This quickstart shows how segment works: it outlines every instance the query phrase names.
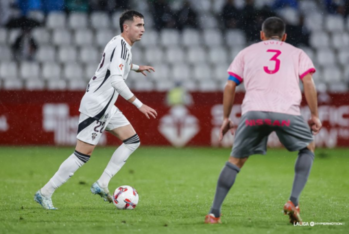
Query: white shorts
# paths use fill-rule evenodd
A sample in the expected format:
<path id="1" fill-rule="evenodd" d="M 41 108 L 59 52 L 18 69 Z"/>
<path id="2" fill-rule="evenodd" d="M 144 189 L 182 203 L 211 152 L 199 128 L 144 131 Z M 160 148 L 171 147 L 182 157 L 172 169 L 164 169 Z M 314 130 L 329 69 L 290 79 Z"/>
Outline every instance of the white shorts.
<path id="1" fill-rule="evenodd" d="M 113 106 L 111 110 L 111 115 L 107 118 L 105 122 L 100 121 L 93 118 L 85 114 L 81 113 L 79 117 L 79 122 L 77 138 L 82 141 L 93 145 L 97 145 L 100 138 L 105 130 L 109 131 L 123 126 L 129 125 L 130 123 L 120 110 L 114 106 Z"/>

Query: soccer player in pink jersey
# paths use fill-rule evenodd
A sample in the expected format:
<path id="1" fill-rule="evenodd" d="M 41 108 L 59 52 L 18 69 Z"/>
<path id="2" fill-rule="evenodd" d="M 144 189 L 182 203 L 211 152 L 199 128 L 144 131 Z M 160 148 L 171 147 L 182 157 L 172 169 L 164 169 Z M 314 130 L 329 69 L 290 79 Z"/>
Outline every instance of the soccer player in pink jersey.
<path id="1" fill-rule="evenodd" d="M 284 213 L 289 215 L 291 223 L 302 223 L 298 203 L 300 194 L 306 183 L 313 163 L 315 146 L 313 135 L 317 134 L 322 126 L 318 116 L 317 99 L 317 94 L 312 77 L 312 74 L 316 71 L 310 58 L 301 50 L 285 42 L 287 36 L 285 32 L 285 24 L 280 18 L 270 17 L 264 21 L 260 35 L 262 41 L 246 48 L 238 54 L 228 69 L 229 78 L 225 87 L 223 101 L 224 117 L 219 138 L 221 140 L 228 131 L 235 135 L 233 148 L 228 161 L 222 170 L 218 180 L 215 197 L 210 212 L 205 218 L 205 223 L 220 223 L 221 206 L 226 196 L 233 184 L 238 173 L 250 155 L 266 153 L 268 135 L 275 131 L 279 139 L 288 151 L 300 151 L 295 165 L 295 175 L 291 194 L 289 200 L 284 206 Z M 235 133 L 235 126 L 229 118 L 233 105 L 236 86 L 244 82 L 246 93 L 243 101 L 241 121 Z M 311 112 L 311 117 L 307 125 L 300 113 L 301 93 L 299 86 L 300 79 L 303 83 L 305 97 Z"/>

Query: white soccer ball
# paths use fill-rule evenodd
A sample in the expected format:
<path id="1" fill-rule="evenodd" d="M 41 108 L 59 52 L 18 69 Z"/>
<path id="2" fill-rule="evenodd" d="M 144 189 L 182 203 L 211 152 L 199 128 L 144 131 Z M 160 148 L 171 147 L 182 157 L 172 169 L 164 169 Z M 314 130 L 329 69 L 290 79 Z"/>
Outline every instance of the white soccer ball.
<path id="1" fill-rule="evenodd" d="M 133 187 L 126 185 L 122 186 L 121 186 L 116 189 L 113 195 L 113 202 L 115 206 L 119 209 L 131 209 L 129 210 L 135 209 L 138 203 L 139 199 L 138 193 L 137 192 Z"/>

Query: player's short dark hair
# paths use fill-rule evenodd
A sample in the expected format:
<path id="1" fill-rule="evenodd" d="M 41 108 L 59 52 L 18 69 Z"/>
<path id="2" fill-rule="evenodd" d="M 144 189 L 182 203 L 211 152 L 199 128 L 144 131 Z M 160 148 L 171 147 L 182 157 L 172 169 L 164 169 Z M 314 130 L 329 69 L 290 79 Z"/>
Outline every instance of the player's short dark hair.
<path id="1" fill-rule="evenodd" d="M 262 26 L 262 30 L 265 34 L 266 37 L 269 38 L 276 36 L 280 37 L 281 39 L 285 32 L 286 26 L 284 22 L 281 18 L 275 17 L 269 17 L 263 22 Z"/>
<path id="2" fill-rule="evenodd" d="M 124 22 L 129 20 L 132 21 L 133 21 L 134 16 L 135 17 L 144 18 L 144 16 L 140 13 L 136 11 L 132 10 L 128 10 L 124 12 L 121 16 L 119 21 L 120 27 L 121 32 L 123 32 L 123 26 Z"/>

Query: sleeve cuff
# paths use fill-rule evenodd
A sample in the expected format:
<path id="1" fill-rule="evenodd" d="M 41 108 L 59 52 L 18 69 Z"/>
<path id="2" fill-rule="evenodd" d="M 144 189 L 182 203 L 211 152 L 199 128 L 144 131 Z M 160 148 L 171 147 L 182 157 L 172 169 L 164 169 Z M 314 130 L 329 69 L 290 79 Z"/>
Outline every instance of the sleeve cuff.
<path id="1" fill-rule="evenodd" d="M 304 77 L 305 76 L 310 73 L 315 73 L 316 71 L 316 69 L 315 68 L 311 68 L 309 69 L 300 75 L 300 77 L 301 81 Z"/>
<path id="2" fill-rule="evenodd" d="M 237 85 L 241 84 L 243 81 L 243 79 L 238 75 L 234 73 L 230 72 L 228 72 L 229 75 L 228 80 L 234 81 Z"/>

